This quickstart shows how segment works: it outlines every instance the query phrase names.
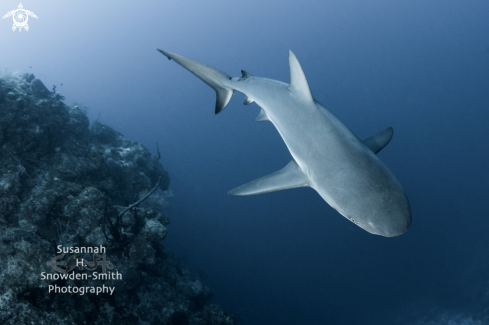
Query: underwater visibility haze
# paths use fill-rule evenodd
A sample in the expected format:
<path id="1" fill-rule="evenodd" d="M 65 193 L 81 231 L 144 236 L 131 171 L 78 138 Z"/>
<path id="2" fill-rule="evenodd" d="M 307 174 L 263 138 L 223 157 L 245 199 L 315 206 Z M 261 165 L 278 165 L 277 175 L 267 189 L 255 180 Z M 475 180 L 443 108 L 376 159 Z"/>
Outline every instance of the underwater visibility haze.
<path id="1" fill-rule="evenodd" d="M 384 1 L 337 0 L 331 1 L 194 1 L 105 2 L 45 0 L 21 3 L 39 18 L 28 18 L 29 30 L 12 31 L 12 17 L 0 20 L 0 71 L 5 75 L 30 73 L 64 97 L 64 104 L 85 107 L 91 124 L 104 123 L 157 155 L 157 142 L 163 167 L 168 171 L 173 196 L 163 212 L 171 220 L 163 244 L 165 251 L 175 254 L 214 293 L 213 302 L 242 319 L 237 324 L 333 324 L 468 325 L 489 323 L 489 164 L 489 2 L 484 0 Z M 313 97 L 361 140 L 391 126 L 395 131 L 389 145 L 376 155 L 368 153 L 394 174 L 408 198 L 413 219 L 408 232 L 396 237 L 373 236 L 337 213 L 316 191 L 306 187 L 246 197 L 229 196 L 227 191 L 284 168 L 296 156 L 280 127 L 254 121 L 263 108 L 259 96 L 247 97 L 236 91 L 224 110 L 215 116 L 215 94 L 209 87 L 157 52 L 160 47 L 206 64 L 236 78 L 242 69 L 252 76 L 290 83 L 289 50 L 297 56 Z M 321 159 L 331 161 L 337 153 L 325 137 Z M 3 1 L 0 5 L 3 15 L 19 7 L 16 1 Z M 308 129 L 309 136 L 317 140 L 316 130 Z M 350 173 L 353 165 L 346 163 L 345 172 Z"/>

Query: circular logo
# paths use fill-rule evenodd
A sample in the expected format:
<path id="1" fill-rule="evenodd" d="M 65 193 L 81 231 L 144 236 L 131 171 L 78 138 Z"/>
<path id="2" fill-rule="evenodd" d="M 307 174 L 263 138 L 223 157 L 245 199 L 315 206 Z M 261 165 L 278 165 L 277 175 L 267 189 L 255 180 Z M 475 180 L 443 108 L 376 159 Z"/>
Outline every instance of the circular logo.
<path id="1" fill-rule="evenodd" d="M 21 3 L 18 5 L 18 9 L 12 10 L 2 17 L 5 18 L 12 16 L 13 20 L 12 30 L 14 31 L 18 28 L 20 32 L 24 28 L 27 32 L 29 29 L 29 25 L 27 24 L 29 15 L 30 16 L 36 18 L 38 18 L 34 13 L 28 10 L 23 9 L 23 5 Z"/>
<path id="2" fill-rule="evenodd" d="M 13 15 L 13 19 L 14 23 L 18 28 L 22 28 L 26 25 L 28 20 L 28 16 L 27 12 L 23 9 L 17 9 Z"/>

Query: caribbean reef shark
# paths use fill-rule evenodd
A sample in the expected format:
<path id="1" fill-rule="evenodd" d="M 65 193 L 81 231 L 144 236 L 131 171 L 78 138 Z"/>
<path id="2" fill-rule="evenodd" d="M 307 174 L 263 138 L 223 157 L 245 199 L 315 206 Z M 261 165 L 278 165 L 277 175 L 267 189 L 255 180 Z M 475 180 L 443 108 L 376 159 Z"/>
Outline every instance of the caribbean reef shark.
<path id="1" fill-rule="evenodd" d="M 393 174 L 381 161 L 376 154 L 389 143 L 393 135 L 393 129 L 390 127 L 362 141 L 329 111 L 313 98 L 303 70 L 295 55 L 289 50 L 289 62 L 291 79 L 289 84 L 274 80 L 256 77 L 243 70 L 241 77 L 232 77 L 212 67 L 170 52 L 158 50 L 168 58 L 172 59 L 198 77 L 214 89 L 217 95 L 215 114 L 221 112 L 229 102 L 235 89 L 246 96 L 245 104 L 257 103 L 262 109 L 255 121 L 271 121 L 279 132 L 292 156 L 292 160 L 283 169 L 231 190 L 229 194 L 237 196 L 256 195 L 281 190 L 300 187 L 312 187 L 332 207 L 349 220 L 370 233 L 388 237 L 398 236 L 407 231 L 411 224 L 411 211 L 408 199 L 400 184 Z"/>

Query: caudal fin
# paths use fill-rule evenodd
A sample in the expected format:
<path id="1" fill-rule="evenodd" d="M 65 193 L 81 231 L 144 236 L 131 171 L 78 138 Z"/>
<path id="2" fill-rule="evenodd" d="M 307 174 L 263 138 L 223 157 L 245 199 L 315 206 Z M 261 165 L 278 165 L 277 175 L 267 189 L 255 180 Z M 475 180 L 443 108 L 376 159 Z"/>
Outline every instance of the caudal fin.
<path id="1" fill-rule="evenodd" d="M 215 114 L 217 114 L 224 109 L 231 99 L 234 89 L 228 87 L 231 77 L 224 73 L 216 69 L 204 64 L 170 52 L 157 49 L 158 51 L 165 55 L 168 59 L 172 59 L 198 77 L 215 90 L 217 97 L 215 110 Z"/>

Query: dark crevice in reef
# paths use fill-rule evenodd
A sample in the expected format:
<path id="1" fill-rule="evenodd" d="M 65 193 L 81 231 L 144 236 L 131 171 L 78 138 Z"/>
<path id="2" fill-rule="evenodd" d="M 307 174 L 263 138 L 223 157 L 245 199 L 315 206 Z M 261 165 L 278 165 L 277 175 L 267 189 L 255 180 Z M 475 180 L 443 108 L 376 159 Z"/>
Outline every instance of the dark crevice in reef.
<path id="1" fill-rule="evenodd" d="M 49 90 L 30 73 L 20 77 L 4 76 L 0 80 L 0 324 L 223 324 L 236 324 L 235 316 L 225 312 L 218 306 L 209 304 L 211 292 L 171 255 L 165 253 L 159 243 L 166 235 L 166 225 L 171 221 L 161 212 L 169 197 L 169 177 L 156 156 L 152 155 L 140 144 L 129 140 L 113 129 L 96 121 L 90 128 L 88 119 L 80 107 L 64 105 L 61 94 Z M 48 263 L 58 254 L 57 247 L 67 248 L 95 247 L 106 246 L 106 260 L 112 262 L 113 269 L 107 272 L 116 272 L 122 275 L 122 279 L 41 279 L 41 272 L 59 274 Z M 113 293 L 49 293 L 49 286 L 61 288 L 101 287 L 114 288 Z M 94 262 L 96 272 L 102 272 L 101 255 L 78 253 L 70 256 Z M 69 274 L 92 274 L 88 269 L 82 270 L 72 265 L 67 254 L 58 261 L 73 269 Z"/>

